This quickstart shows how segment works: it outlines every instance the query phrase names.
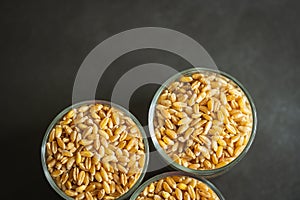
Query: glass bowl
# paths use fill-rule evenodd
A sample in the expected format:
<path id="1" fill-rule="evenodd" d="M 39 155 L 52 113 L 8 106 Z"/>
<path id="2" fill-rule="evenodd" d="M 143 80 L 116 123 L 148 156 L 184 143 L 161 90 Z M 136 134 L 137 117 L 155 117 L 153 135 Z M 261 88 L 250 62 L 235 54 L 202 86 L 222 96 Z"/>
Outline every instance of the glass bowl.
<path id="1" fill-rule="evenodd" d="M 177 171 L 173 171 L 171 172 L 167 172 L 160 174 L 157 175 L 151 178 L 146 181 L 141 185 L 138 188 L 132 195 L 130 198 L 130 200 L 136 200 L 137 197 L 144 191 L 145 187 L 146 187 L 151 184 L 151 183 L 167 177 L 178 176 L 182 176 L 194 178 L 200 181 L 213 190 L 213 191 L 220 200 L 224 200 L 224 198 L 221 193 L 212 183 L 205 179 L 197 175 L 188 173 L 187 172 Z"/>
<path id="2" fill-rule="evenodd" d="M 46 178 L 53 189 L 63 198 L 67 200 L 71 200 L 74 199 L 74 198 L 67 195 L 59 188 L 53 179 L 47 167 L 46 156 L 47 153 L 46 148 L 46 144 L 48 140 L 51 131 L 58 122 L 71 110 L 75 108 L 79 108 L 81 106 L 85 105 L 89 105 L 98 103 L 104 105 L 108 105 L 115 108 L 120 111 L 126 116 L 130 117 L 139 129 L 140 133 L 143 138 L 144 147 L 145 151 L 145 157 L 144 164 L 139 177 L 130 189 L 121 196 L 115 199 L 120 200 L 128 199 L 131 194 L 141 183 L 147 170 L 149 159 L 149 147 L 146 134 L 142 126 L 139 122 L 129 111 L 122 107 L 116 104 L 107 101 L 101 100 L 88 100 L 90 101 L 85 101 L 74 104 L 66 108 L 62 111 L 56 116 L 48 127 L 44 136 L 43 139 L 41 147 L 41 160 L 44 173 L 46 177 Z"/>
<path id="3" fill-rule="evenodd" d="M 250 95 L 243 85 L 233 77 L 226 73 L 221 71 L 204 68 L 191 68 L 178 73 L 173 76 L 166 81 L 158 90 L 154 96 L 150 106 L 148 118 L 149 129 L 152 141 L 156 149 L 159 153 L 165 162 L 173 168 L 182 171 L 199 175 L 208 178 L 214 177 L 222 174 L 227 171 L 235 165 L 245 156 L 251 145 L 255 137 L 256 130 L 257 124 L 257 116 L 255 106 L 252 99 Z M 180 77 L 194 74 L 195 73 L 203 73 L 205 74 L 210 73 L 214 73 L 228 79 L 234 83 L 239 87 L 244 94 L 248 101 L 251 107 L 252 117 L 252 128 L 250 136 L 247 143 L 244 148 L 236 158 L 224 166 L 212 169 L 208 169 L 202 170 L 198 169 L 194 169 L 182 166 L 173 160 L 160 145 L 155 133 L 154 120 L 156 113 L 157 103 L 160 96 L 170 84 L 179 79 Z"/>

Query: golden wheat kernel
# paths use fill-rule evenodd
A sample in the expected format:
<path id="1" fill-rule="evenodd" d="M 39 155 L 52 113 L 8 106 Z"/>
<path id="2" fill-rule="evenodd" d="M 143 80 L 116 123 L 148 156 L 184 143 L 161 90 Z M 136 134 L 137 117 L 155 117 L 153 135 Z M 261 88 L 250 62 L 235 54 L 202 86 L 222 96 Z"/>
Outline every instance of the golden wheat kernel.
<path id="1" fill-rule="evenodd" d="M 77 192 L 76 192 L 72 190 L 65 190 L 65 193 L 69 196 L 73 197 L 77 195 Z"/>
<path id="2" fill-rule="evenodd" d="M 187 190 L 187 185 L 183 183 L 178 183 L 177 185 L 177 189 L 178 188 L 181 190 Z"/>
<path id="3" fill-rule="evenodd" d="M 184 76 L 180 78 L 180 81 L 183 82 L 189 82 L 193 81 L 193 78 L 188 76 Z"/>
<path id="4" fill-rule="evenodd" d="M 148 191 L 149 193 L 153 193 L 155 189 L 154 183 L 151 183 L 148 187 Z"/>
<path id="5" fill-rule="evenodd" d="M 164 191 L 169 192 L 167 193 L 172 193 L 173 190 L 172 189 L 168 184 L 167 182 L 163 182 L 162 186 L 163 186 Z"/>
<path id="6" fill-rule="evenodd" d="M 162 191 L 162 193 L 161 194 L 163 198 L 168 199 L 170 197 L 170 193 L 166 192 L 167 191 Z"/>
<path id="7" fill-rule="evenodd" d="M 224 147 L 228 144 L 222 139 L 218 139 L 218 141 L 217 141 L 219 145 Z"/>

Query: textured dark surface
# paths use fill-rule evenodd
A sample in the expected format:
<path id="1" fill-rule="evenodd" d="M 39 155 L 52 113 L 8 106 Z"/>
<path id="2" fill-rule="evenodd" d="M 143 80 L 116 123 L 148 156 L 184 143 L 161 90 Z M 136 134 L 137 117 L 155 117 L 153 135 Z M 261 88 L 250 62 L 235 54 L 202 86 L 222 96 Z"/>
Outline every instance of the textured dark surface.
<path id="1" fill-rule="evenodd" d="M 0 6 L 1 38 L 0 42 L 1 56 L 1 80 L 2 122 L 1 141 L 2 147 L 1 172 L 2 182 L 9 187 L 2 189 L 3 196 L 10 195 L 10 199 L 21 197 L 28 199 L 56 199 L 60 198 L 51 188 L 44 176 L 40 162 L 40 147 L 43 134 L 51 120 L 64 108 L 72 103 L 72 88 L 76 73 L 85 56 L 99 43 L 112 35 L 131 28 L 150 26 L 164 27 L 174 29 L 189 35 L 205 47 L 221 70 L 228 72 L 240 80 L 249 91 L 254 99 L 257 108 L 259 121 L 257 135 L 252 147 L 244 159 L 229 172 L 211 181 L 218 187 L 226 198 L 231 200 L 248 199 L 300 199 L 300 157 L 298 152 L 300 138 L 299 129 L 300 103 L 299 83 L 300 67 L 299 54 L 300 50 L 299 1 L 270 0 L 268 1 L 238 1 L 234 2 L 222 1 L 201 2 L 197 1 L 155 1 L 94 1 L 49 1 L 45 2 L 39 1 L 1 1 Z M 179 70 L 186 68 L 188 64 L 175 56 L 157 51 L 148 50 L 128 54 L 112 64 L 100 81 L 106 81 L 107 87 L 97 90 L 97 99 L 109 99 L 113 85 L 119 78 L 113 75 L 122 68 L 128 69 L 139 64 L 150 62 L 165 63 Z M 147 109 L 157 86 L 149 85 L 139 88 L 132 97 L 130 109 L 143 124 L 147 124 Z M 151 176 L 156 173 L 150 173 L 146 177 Z"/>

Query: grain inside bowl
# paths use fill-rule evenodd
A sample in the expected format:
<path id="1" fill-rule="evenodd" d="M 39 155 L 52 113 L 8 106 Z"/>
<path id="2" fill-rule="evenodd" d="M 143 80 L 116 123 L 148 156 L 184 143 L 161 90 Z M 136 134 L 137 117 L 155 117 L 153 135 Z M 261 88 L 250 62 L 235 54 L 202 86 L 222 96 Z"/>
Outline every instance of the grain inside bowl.
<path id="1" fill-rule="evenodd" d="M 160 147 L 164 150 L 167 155 L 180 165 L 195 170 L 211 170 L 220 168 L 230 163 L 238 157 L 245 148 L 252 134 L 253 122 L 253 115 L 251 106 L 247 97 L 242 89 L 233 81 L 221 74 L 211 71 L 198 71 L 196 70 L 180 76 L 175 80 L 168 83 L 159 95 L 154 109 L 153 126 L 155 137 Z"/>
<path id="2" fill-rule="evenodd" d="M 72 109 L 56 122 L 55 126 L 51 130 L 47 139 L 45 158 L 48 172 L 58 187 L 68 196 L 77 199 L 116 199 L 123 195 L 131 189 L 140 177 L 145 166 L 146 159 L 145 146 L 141 132 L 137 124 L 126 114 L 119 109 L 107 104 L 97 103 L 90 103 Z"/>
<path id="3" fill-rule="evenodd" d="M 165 199 L 172 200 L 209 200 L 219 200 L 219 198 L 215 192 L 207 185 L 201 181 L 187 176 L 169 176 L 153 182 L 146 186 L 136 199 L 137 200 L 151 200 L 149 199 L 157 200 L 161 200 Z"/>

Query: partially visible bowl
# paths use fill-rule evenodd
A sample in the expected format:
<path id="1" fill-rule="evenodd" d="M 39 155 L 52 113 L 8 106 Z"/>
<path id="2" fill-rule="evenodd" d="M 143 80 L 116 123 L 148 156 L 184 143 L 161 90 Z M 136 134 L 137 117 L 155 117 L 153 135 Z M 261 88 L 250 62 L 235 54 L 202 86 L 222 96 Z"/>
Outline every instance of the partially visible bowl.
<path id="1" fill-rule="evenodd" d="M 186 199 L 196 199 L 191 197 L 191 195 L 202 195 L 207 197 L 213 200 L 224 200 L 224 198 L 219 190 L 209 181 L 194 174 L 187 173 L 185 172 L 176 171 L 172 172 L 168 172 L 161 174 L 159 174 L 149 179 L 142 184 L 131 196 L 130 200 L 139 200 L 148 197 L 155 200 L 154 195 L 158 195 L 161 199 L 166 199 L 163 195 L 169 195 L 175 197 L 172 199 L 185 199 L 184 195 L 190 196 Z M 168 182 L 171 178 L 174 182 L 174 177 L 182 177 L 195 179 L 198 182 L 195 187 L 191 182 L 189 184 L 181 185 L 180 186 L 180 182 L 175 182 L 176 184 L 174 188 Z M 158 181 L 163 179 L 166 180 L 165 178 L 169 179 L 168 181 L 162 181 L 167 183 L 163 185 L 162 190 L 155 191 L 158 186 Z M 151 186 L 151 188 L 147 186 L 155 182 L 157 182 Z M 188 186 L 191 185 L 187 188 L 180 188 Z M 181 197 L 178 196 L 178 190 L 179 192 Z M 173 190 L 168 192 L 165 190 L 169 190 Z M 155 190 L 153 192 L 149 190 Z M 171 199 L 170 196 L 168 199 Z M 159 199 L 159 197 L 155 198 Z"/>

